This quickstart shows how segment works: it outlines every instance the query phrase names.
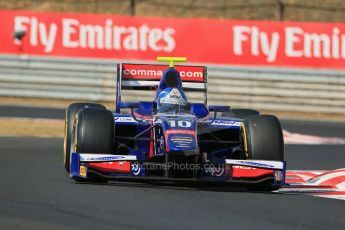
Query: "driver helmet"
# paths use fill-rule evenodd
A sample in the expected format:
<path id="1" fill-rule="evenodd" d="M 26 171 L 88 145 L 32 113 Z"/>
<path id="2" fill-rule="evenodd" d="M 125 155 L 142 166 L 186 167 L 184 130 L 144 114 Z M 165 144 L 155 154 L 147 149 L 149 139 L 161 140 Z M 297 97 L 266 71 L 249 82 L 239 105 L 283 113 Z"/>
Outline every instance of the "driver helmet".
<path id="1" fill-rule="evenodd" d="M 168 87 L 161 92 L 160 93 L 157 98 L 157 109 L 158 113 L 179 113 L 184 111 L 187 105 L 187 101 L 186 97 L 184 93 L 181 89 L 177 88 Z"/>

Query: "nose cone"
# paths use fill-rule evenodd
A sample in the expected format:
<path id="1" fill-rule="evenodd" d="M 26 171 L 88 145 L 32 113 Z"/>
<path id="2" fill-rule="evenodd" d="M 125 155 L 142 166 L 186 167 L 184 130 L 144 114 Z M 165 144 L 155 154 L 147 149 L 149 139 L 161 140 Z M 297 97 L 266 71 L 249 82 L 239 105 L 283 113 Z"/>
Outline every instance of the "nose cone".
<path id="1" fill-rule="evenodd" d="M 183 132 L 175 130 L 176 131 L 171 131 L 166 133 L 167 147 L 168 150 L 169 148 L 169 153 L 175 152 L 177 153 L 181 153 L 188 152 L 188 153 L 197 151 L 197 143 L 195 134 L 193 132 L 189 132 L 183 131 Z"/>
<path id="2" fill-rule="evenodd" d="M 165 136 L 166 145 L 166 149 L 169 154 L 179 154 L 189 156 L 198 154 L 198 148 L 196 132 L 196 120 L 192 117 L 184 117 L 182 118 L 178 116 L 174 117 L 168 117 L 162 118 L 163 122 L 163 128 Z"/>

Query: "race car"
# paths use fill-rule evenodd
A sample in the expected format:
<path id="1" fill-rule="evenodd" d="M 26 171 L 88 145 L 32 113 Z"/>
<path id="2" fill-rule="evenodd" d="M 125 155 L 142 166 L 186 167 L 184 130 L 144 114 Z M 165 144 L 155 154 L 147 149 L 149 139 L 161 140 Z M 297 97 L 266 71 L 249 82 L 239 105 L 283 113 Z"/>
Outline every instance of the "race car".
<path id="1" fill-rule="evenodd" d="M 205 66 L 175 65 L 175 62 L 184 62 L 187 58 L 165 57 L 157 57 L 158 61 L 166 62 L 170 64 L 143 64 L 121 63 L 117 64 L 116 96 L 116 108 L 114 112 L 107 110 L 103 105 L 92 103 L 72 103 L 66 111 L 64 146 L 64 166 L 72 179 L 81 182 L 107 182 L 113 180 L 132 180 L 167 181 L 210 182 L 243 184 L 250 189 L 262 191 L 272 191 L 280 188 L 285 182 L 286 164 L 284 160 L 284 146 L 282 130 L 279 120 L 274 115 L 261 115 L 258 111 L 247 109 L 233 109 L 228 106 L 211 105 L 207 107 L 207 70 Z M 139 90 L 154 91 L 155 95 L 150 101 L 138 101 L 132 102 L 122 101 L 122 90 Z M 203 102 L 191 102 L 185 94 L 189 92 L 201 93 L 203 97 Z"/>

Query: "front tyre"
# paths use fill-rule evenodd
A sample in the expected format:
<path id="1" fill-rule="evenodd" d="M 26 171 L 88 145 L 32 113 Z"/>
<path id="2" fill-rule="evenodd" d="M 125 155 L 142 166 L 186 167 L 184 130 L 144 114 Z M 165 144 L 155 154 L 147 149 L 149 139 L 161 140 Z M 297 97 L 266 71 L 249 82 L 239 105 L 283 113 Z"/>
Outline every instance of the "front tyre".
<path id="1" fill-rule="evenodd" d="M 84 108 L 93 108 L 106 109 L 103 105 L 94 103 L 74 103 L 69 105 L 66 111 L 65 120 L 65 125 L 64 146 L 64 152 L 63 150 L 64 158 L 64 166 L 67 172 L 71 171 L 70 170 L 70 161 L 71 141 L 72 137 L 73 127 L 75 120 L 75 118 L 79 111 Z"/>
<path id="2" fill-rule="evenodd" d="M 243 135 L 244 143 L 243 143 L 245 152 L 248 159 L 259 160 L 263 160 L 284 161 L 284 145 L 282 129 L 279 121 L 276 116 L 268 115 L 257 115 L 255 116 L 251 116 L 246 118 L 243 123 Z M 273 186 L 273 179 L 269 179 L 260 183 L 247 186 L 250 191 L 262 191 L 267 192 L 276 190 L 280 188 L 280 186 Z"/>
<path id="3" fill-rule="evenodd" d="M 282 129 L 279 121 L 276 116 L 270 115 L 257 115 L 248 117 L 244 121 L 243 131 L 245 150 L 248 159 L 265 160 L 269 160 L 284 161 L 284 145 Z"/>
<path id="4" fill-rule="evenodd" d="M 74 146 L 76 152 L 85 153 L 111 153 L 113 150 L 114 128 L 114 119 L 111 111 L 106 110 L 97 108 L 85 108 L 79 111 L 75 125 Z"/>
<path id="5" fill-rule="evenodd" d="M 96 108 L 85 108 L 80 110 L 77 116 L 74 129 L 74 136 L 72 146 L 75 152 L 84 153 L 91 153 L 95 154 L 100 153 L 107 153 L 109 154 L 113 152 L 114 128 L 114 120 L 112 112 L 104 109 Z M 87 179 L 77 178 L 73 179 L 80 182 L 106 183 L 107 179 L 88 173 Z"/>

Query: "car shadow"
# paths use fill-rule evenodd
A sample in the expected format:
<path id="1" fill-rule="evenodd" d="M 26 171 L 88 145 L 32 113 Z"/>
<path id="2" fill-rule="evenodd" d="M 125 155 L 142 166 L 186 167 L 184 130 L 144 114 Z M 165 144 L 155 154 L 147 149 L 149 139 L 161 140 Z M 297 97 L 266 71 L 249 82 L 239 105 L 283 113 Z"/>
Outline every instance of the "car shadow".
<path id="1" fill-rule="evenodd" d="M 138 182 L 118 181 L 111 181 L 106 183 L 84 182 L 75 182 L 78 184 L 84 184 L 102 186 L 128 187 L 139 188 L 157 189 L 164 190 L 187 191 L 196 191 L 219 192 L 232 192 L 236 193 L 240 192 L 251 193 L 256 193 L 271 194 L 282 195 L 277 192 L 270 192 L 252 191 L 248 190 L 245 185 L 220 183 L 204 183 L 186 182 L 180 183 L 182 182 L 161 182 L 153 181 L 155 182 L 149 181 Z"/>

